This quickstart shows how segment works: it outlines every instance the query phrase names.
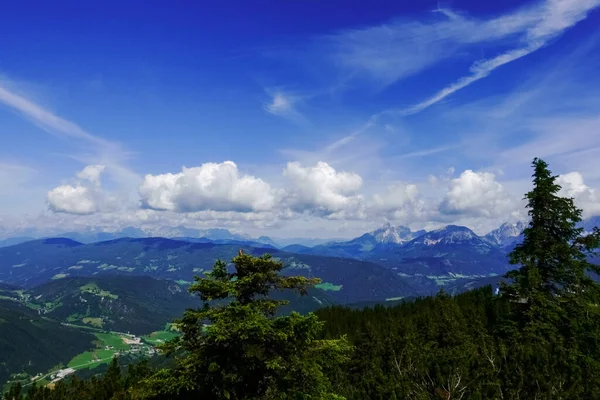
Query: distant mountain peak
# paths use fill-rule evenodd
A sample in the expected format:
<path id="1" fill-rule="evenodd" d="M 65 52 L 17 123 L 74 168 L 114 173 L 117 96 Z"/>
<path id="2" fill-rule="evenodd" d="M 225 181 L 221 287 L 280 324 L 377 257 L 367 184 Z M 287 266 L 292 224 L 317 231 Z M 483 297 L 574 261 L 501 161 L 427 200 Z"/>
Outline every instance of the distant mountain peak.
<path id="1" fill-rule="evenodd" d="M 506 222 L 502 224 L 498 229 L 493 230 L 484 236 L 484 240 L 496 245 L 505 246 L 514 243 L 517 239 L 522 233 L 527 226 L 526 222 L 519 221 L 515 223 L 510 223 Z"/>
<path id="2" fill-rule="evenodd" d="M 389 243 L 402 244 L 407 242 L 424 233 L 423 231 L 412 232 L 410 228 L 402 225 L 395 227 L 389 222 L 387 222 L 379 228 L 369 233 L 371 235 L 375 238 L 376 242 L 381 243 Z"/>
<path id="3" fill-rule="evenodd" d="M 419 237 L 412 241 L 413 244 L 422 244 L 428 246 L 432 246 L 440 244 L 452 244 L 471 243 L 475 241 L 479 242 L 481 240 L 477 234 L 467 227 L 455 225 L 448 225 L 448 226 L 429 232 L 420 237 Z"/>

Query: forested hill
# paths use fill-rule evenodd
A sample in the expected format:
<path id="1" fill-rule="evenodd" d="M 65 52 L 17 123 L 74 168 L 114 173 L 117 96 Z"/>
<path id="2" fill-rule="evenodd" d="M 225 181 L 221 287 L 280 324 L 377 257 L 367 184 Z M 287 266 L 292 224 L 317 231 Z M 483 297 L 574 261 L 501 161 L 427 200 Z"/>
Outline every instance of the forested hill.
<path id="1" fill-rule="evenodd" d="M 56 238 L 32 241 L 0 249 L 0 281 L 29 288 L 54 280 L 63 279 L 67 277 L 112 275 L 145 276 L 176 281 L 185 285 L 193 280 L 194 275 L 201 275 L 211 269 L 216 259 L 229 260 L 237 254 L 241 247 L 211 243 L 193 243 L 162 238 L 122 239 L 84 245 L 69 239 Z M 245 246 L 243 250 L 249 254 L 259 255 L 269 253 L 284 263 L 285 267 L 282 273 L 286 275 L 301 275 L 309 277 L 319 277 L 323 282 L 322 288 L 338 303 L 347 303 L 409 296 L 436 289 L 435 282 L 421 276 L 418 285 L 377 264 L 353 259 L 294 254 L 270 248 L 260 248 Z"/>
<path id="2" fill-rule="evenodd" d="M 166 323 L 181 315 L 186 308 L 198 306 L 201 302 L 187 292 L 187 286 L 164 280 L 160 280 L 145 276 L 117 276 L 107 275 L 95 277 L 69 277 L 52 281 L 24 292 L 29 296 L 29 301 L 39 307 L 39 312 L 53 319 L 73 324 L 88 326 L 110 331 L 129 332 L 136 334 L 148 334 L 162 329 Z"/>
<path id="3" fill-rule="evenodd" d="M 59 364 L 92 347 L 92 341 L 96 339 L 95 336 L 86 331 L 67 327 L 62 325 L 58 322 L 39 315 L 36 311 L 29 309 L 14 301 L 0 298 L 0 382 L 4 385 L 12 373 L 26 372 L 29 376 L 47 370 Z"/>

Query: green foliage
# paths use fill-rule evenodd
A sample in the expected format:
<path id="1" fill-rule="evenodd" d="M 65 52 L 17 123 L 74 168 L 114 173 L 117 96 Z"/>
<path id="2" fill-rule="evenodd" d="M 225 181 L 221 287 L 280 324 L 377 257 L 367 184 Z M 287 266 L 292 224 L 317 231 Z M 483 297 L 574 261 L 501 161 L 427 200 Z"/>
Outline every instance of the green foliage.
<path id="1" fill-rule="evenodd" d="M 600 321 L 599 317 L 600 287 L 588 274 L 600 272 L 600 267 L 588 261 L 600 244 L 600 232 L 597 227 L 592 234 L 583 236 L 583 228 L 576 228 L 581 219 L 582 211 L 576 207 L 572 198 L 565 198 L 558 195 L 561 188 L 544 161 L 536 158 L 533 162 L 533 189 L 526 194 L 531 221 L 524 232 L 524 239 L 510 255 L 510 263 L 520 265 L 520 269 L 512 271 L 506 275 L 515 282 L 503 288 L 504 296 L 515 303 L 510 321 L 505 330 L 507 338 L 523 345 L 518 351 L 522 358 L 512 361 L 516 363 L 533 365 L 522 373 L 524 393 L 549 395 L 558 391 L 566 397 L 579 396 L 585 393 L 591 394 L 581 378 L 600 371 L 600 349 L 597 345 L 600 340 Z"/>
<path id="2" fill-rule="evenodd" d="M 72 277 L 49 282 L 27 291 L 30 299 L 38 304 L 42 304 L 46 316 L 75 325 L 85 325 L 110 331 L 129 332 L 136 334 L 148 334 L 161 329 L 165 323 L 181 315 L 187 308 L 196 305 L 196 299 L 187 292 L 185 288 L 175 282 L 147 277 L 136 277 L 113 275 L 94 277 Z"/>
<path id="3" fill-rule="evenodd" d="M 206 278 L 197 277 L 189 289 L 205 302 L 203 308 L 187 310 L 177 324 L 183 335 L 165 345 L 163 349 L 169 353 L 180 352 L 176 367 L 168 370 L 160 370 L 142 386 L 136 394 L 141 398 L 195 398 L 218 399 L 309 399 L 337 398 L 332 392 L 332 386 L 326 375 L 328 369 L 345 361 L 349 347 L 344 339 L 317 340 L 323 325 L 313 313 L 303 316 L 295 312 L 287 316 L 275 317 L 277 308 L 287 302 L 268 298 L 271 291 L 290 289 L 306 294 L 308 286 L 316 284 L 320 280 L 297 276 L 284 277 L 279 274 L 284 264 L 275 261 L 268 255 L 258 257 L 242 254 L 232 259 L 236 271 L 228 272 L 225 262 L 217 261 Z M 209 301 L 231 300 L 223 305 L 209 305 Z"/>
<path id="4" fill-rule="evenodd" d="M 57 322 L 47 319 L 26 307 L 10 300 L 0 300 L 0 352 L 0 388 L 9 380 L 11 373 L 25 372 L 32 375 L 47 370 L 58 363 L 63 362 L 92 347 L 92 342 L 95 338 L 92 334 L 63 326 Z"/>

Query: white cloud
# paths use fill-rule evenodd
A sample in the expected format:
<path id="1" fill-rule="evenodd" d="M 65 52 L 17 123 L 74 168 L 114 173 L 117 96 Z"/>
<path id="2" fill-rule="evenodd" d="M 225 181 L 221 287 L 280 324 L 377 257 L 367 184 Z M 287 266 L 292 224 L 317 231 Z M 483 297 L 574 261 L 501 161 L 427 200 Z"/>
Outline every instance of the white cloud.
<path id="1" fill-rule="evenodd" d="M 257 212 L 270 210 L 275 206 L 277 199 L 277 193 L 264 181 L 253 176 L 240 174 L 236 164 L 230 160 L 222 163 L 205 163 L 198 167 L 187 168 L 183 167 L 181 172 L 176 174 L 146 175 L 138 190 L 143 206 L 151 209 L 184 212 L 191 212 L 208 210 L 221 211 Z"/>
<path id="2" fill-rule="evenodd" d="M 84 186 L 62 185 L 49 191 L 47 198 L 50 209 L 55 212 L 62 212 L 82 215 L 95 213 L 99 211 L 99 205 L 96 198 L 96 194 L 93 189 Z"/>
<path id="3" fill-rule="evenodd" d="M 80 179 L 88 181 L 96 186 L 100 185 L 100 176 L 104 171 L 106 167 L 103 165 L 87 165 L 82 171 L 78 172 L 76 176 Z"/>
<path id="4" fill-rule="evenodd" d="M 286 202 L 292 209 L 302 211 L 310 210 L 311 212 L 336 218 L 341 218 L 362 212 L 363 200 L 359 192 L 363 183 L 362 179 L 358 174 L 342 171 L 337 171 L 326 162 L 318 161 L 314 167 L 304 167 L 298 162 L 289 162 L 284 170 L 283 174 L 289 181 L 291 185 L 288 190 Z"/>
<path id="5" fill-rule="evenodd" d="M 496 179 L 494 174 L 487 172 L 475 172 L 471 170 L 466 170 L 457 178 L 451 180 L 449 190 L 440 204 L 439 210 L 444 214 L 489 218 L 507 218 L 518 206 L 512 197 Z"/>
<path id="6" fill-rule="evenodd" d="M 57 213 L 63 213 L 81 215 L 87 215 L 102 212 L 111 212 L 116 210 L 117 206 L 117 202 L 116 198 L 105 192 L 101 186 L 100 177 L 105 167 L 102 165 L 91 165 L 86 167 L 76 174 L 77 178 L 75 184 L 67 184 L 61 185 L 50 190 L 47 194 L 47 203 L 50 210 Z"/>
<path id="7" fill-rule="evenodd" d="M 286 93 L 279 89 L 267 90 L 267 93 L 271 96 L 271 100 L 263 106 L 264 110 L 271 114 L 298 122 L 305 121 L 305 117 L 296 109 L 296 105 L 300 102 L 301 98 L 300 97 L 290 93 Z"/>
<path id="8" fill-rule="evenodd" d="M 423 220 L 429 212 L 426 202 L 421 198 L 421 194 L 417 185 L 413 184 L 396 183 L 388 186 L 387 190 L 380 194 L 378 193 L 374 194 L 369 208 L 370 213 L 374 218 L 384 216 L 388 219 L 401 222 L 399 223 L 408 224 Z"/>
<path id="9" fill-rule="evenodd" d="M 575 202 L 575 205 L 583 210 L 584 217 L 600 215 L 600 197 L 595 189 L 592 188 L 585 184 L 584 179 L 581 173 L 576 171 L 560 175 L 559 175 L 555 182 L 561 186 L 561 189 L 559 195 L 574 198 Z"/>

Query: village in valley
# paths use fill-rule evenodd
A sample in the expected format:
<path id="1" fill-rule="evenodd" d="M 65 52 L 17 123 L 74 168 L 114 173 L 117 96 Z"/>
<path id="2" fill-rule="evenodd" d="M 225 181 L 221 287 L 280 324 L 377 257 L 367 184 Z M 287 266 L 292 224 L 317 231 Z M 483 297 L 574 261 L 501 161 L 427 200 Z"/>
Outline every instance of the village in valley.
<path id="1" fill-rule="evenodd" d="M 143 336 L 137 336 L 133 334 L 120 332 L 107 332 L 99 331 L 94 333 L 97 338 L 97 348 L 80 354 L 73 358 L 66 366 L 62 365 L 57 366 L 47 373 L 39 373 L 33 377 L 23 373 L 13 375 L 6 384 L 10 385 L 14 382 L 21 382 L 25 388 L 34 383 L 39 386 L 46 385 L 51 388 L 59 381 L 68 377 L 83 369 L 93 369 L 104 364 L 109 364 L 114 357 L 131 356 L 135 359 L 149 358 L 157 354 L 156 346 L 175 336 L 172 330 L 169 330 L 169 323 L 163 331 L 159 331 Z M 63 323 L 65 325 L 76 327 L 75 325 Z"/>

